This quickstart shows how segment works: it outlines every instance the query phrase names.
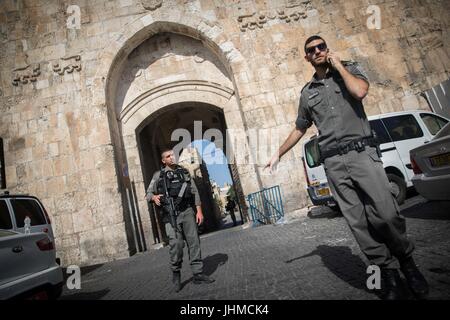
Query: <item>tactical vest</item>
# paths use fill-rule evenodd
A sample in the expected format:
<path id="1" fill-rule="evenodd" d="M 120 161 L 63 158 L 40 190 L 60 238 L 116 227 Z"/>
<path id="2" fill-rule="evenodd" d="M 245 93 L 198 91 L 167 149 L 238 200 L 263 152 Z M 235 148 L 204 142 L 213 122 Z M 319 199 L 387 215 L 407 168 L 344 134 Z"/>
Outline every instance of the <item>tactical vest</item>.
<path id="1" fill-rule="evenodd" d="M 165 207 L 169 204 L 166 198 L 166 193 L 164 187 L 164 175 L 166 176 L 166 180 L 167 188 L 169 196 L 173 199 L 176 209 L 180 211 L 184 211 L 191 204 L 193 199 L 193 195 L 191 191 L 191 177 L 187 169 L 180 166 L 176 166 L 175 170 L 166 170 L 162 169 L 160 173 L 160 177 L 157 183 L 157 190 L 158 194 L 163 194 L 162 201 L 163 206 Z"/>

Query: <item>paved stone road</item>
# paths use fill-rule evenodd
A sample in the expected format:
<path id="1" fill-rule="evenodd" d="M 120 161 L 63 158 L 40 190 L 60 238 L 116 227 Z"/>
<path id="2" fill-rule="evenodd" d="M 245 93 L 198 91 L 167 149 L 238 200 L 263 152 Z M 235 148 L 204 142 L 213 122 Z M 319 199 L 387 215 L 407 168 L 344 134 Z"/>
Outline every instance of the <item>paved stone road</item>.
<path id="1" fill-rule="evenodd" d="M 182 272 L 182 290 L 178 293 L 172 292 L 171 273 L 168 266 L 168 247 L 148 253 L 138 254 L 128 259 L 116 261 L 84 270 L 81 290 L 64 291 L 62 299 L 267 299 L 379 299 L 376 295 L 366 289 L 366 269 L 364 259 L 343 218 L 339 215 L 327 214 L 301 217 L 282 225 L 271 225 L 245 229 L 241 226 L 202 236 L 202 252 L 204 259 L 205 273 L 216 279 L 216 283 L 205 285 L 196 285 L 192 283 L 192 277 L 186 252 Z M 427 202 L 419 196 L 410 199 L 402 207 L 402 213 L 407 219 L 408 234 L 416 243 L 415 258 L 431 285 L 430 299 L 450 299 L 450 202 Z"/>

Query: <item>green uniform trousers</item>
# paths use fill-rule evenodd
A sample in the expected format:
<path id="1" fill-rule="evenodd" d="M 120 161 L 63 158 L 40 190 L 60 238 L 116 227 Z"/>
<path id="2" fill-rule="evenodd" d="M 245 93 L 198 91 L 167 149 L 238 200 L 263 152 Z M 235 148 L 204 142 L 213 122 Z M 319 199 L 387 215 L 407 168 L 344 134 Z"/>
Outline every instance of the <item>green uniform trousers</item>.
<path id="1" fill-rule="evenodd" d="M 324 165 L 329 184 L 334 197 L 339 205 L 343 215 L 347 222 L 361 249 L 371 264 L 389 268 L 398 268 L 397 261 L 408 258 L 414 249 L 413 243 L 407 239 L 405 219 L 401 216 L 397 202 L 391 191 L 390 185 L 381 161 L 375 148 L 367 147 L 363 152 L 351 151 L 343 155 L 338 155 L 325 159 Z"/>
<path id="2" fill-rule="evenodd" d="M 203 264 L 201 256 L 200 241 L 198 234 L 198 228 L 195 219 L 195 214 L 192 208 L 189 207 L 177 216 L 177 223 L 178 231 L 175 231 L 171 224 L 168 221 L 165 225 L 166 233 L 169 239 L 169 250 L 171 269 L 175 272 L 179 272 L 182 266 L 183 256 L 184 240 L 187 244 L 191 268 L 194 275 L 199 274 L 203 272 Z"/>

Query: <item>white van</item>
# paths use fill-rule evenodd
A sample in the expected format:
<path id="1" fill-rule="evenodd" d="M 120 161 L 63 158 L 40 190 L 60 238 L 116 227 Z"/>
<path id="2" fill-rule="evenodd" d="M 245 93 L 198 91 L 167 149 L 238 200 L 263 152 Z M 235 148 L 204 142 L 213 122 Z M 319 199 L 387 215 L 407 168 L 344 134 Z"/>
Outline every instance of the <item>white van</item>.
<path id="1" fill-rule="evenodd" d="M 410 162 L 410 158 L 409 151 L 414 148 L 427 142 L 450 120 L 429 111 L 415 110 L 389 113 L 371 116 L 368 117 L 372 130 L 376 133 L 380 146 L 382 156 L 381 159 L 391 185 L 392 191 L 395 195 L 399 204 L 403 203 L 405 199 L 407 188 L 412 186 L 411 178 L 414 174 Z M 328 204 L 331 205 L 336 204 L 331 193 L 323 166 L 319 162 L 319 154 L 317 144 L 317 136 L 314 136 L 307 141 L 303 142 L 303 154 L 302 159 L 307 181 L 307 190 L 313 204 L 318 205 Z"/>

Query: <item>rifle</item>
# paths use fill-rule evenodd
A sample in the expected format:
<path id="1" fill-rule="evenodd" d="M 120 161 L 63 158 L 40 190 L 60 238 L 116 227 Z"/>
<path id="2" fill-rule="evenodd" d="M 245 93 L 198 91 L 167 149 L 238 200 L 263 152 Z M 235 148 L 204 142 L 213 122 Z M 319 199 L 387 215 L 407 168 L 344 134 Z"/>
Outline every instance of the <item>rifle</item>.
<path id="1" fill-rule="evenodd" d="M 166 172 L 163 171 L 163 178 L 164 196 L 165 208 L 166 206 L 169 212 L 170 222 L 175 232 L 179 232 L 177 225 L 177 211 L 175 207 L 174 202 L 172 197 L 170 197 L 167 186 L 166 177 Z"/>

